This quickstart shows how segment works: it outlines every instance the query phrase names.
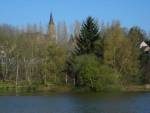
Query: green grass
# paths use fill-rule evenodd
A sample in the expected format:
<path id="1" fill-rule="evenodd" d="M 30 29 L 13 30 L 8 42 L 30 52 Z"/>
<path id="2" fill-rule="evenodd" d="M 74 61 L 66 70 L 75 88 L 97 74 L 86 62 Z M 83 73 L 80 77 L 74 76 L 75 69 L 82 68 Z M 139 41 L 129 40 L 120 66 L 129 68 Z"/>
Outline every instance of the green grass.
<path id="1" fill-rule="evenodd" d="M 16 83 L 6 82 L 0 82 L 0 95 L 7 95 L 11 94 L 9 95 L 14 94 L 12 95 L 16 94 L 16 91 L 18 94 L 29 95 L 27 94 L 32 95 L 33 95 L 37 93 L 37 94 L 46 93 L 44 94 L 53 93 L 60 93 L 71 92 L 72 88 L 72 87 L 66 85 L 50 84 L 45 85 L 41 84 L 30 84 L 29 86 L 29 84 L 22 81 L 23 82 L 19 82 L 17 86 L 17 88 L 15 84 Z"/>
<path id="2" fill-rule="evenodd" d="M 82 87 L 81 88 L 68 85 L 62 85 L 54 84 L 50 83 L 46 85 L 40 84 L 30 84 L 29 86 L 29 84 L 22 81 L 18 83 L 17 90 L 16 89 L 15 83 L 11 82 L 0 82 L 0 95 L 16 95 L 16 90 L 17 92 L 17 94 L 22 95 L 37 95 L 35 94 L 44 95 L 42 94 L 47 95 L 51 93 L 69 93 L 74 92 L 78 93 L 83 92 L 94 92 L 92 91 L 88 88 Z M 117 87 L 115 86 L 116 87 L 110 86 L 112 88 L 107 88 L 109 89 L 104 92 L 119 92 L 117 91 L 126 92 L 136 92 L 134 91 L 138 92 L 145 91 L 150 91 L 150 89 L 146 89 L 145 86 L 145 85 L 128 85 L 124 86 L 115 88 Z M 113 90 L 108 90 L 111 89 Z"/>

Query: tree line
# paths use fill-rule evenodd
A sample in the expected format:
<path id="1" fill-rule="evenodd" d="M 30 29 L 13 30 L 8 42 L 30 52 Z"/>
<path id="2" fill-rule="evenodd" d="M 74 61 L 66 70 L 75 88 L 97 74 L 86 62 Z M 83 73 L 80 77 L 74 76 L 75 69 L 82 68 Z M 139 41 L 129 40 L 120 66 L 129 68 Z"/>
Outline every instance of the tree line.
<path id="1" fill-rule="evenodd" d="M 145 84 L 150 83 L 150 55 L 139 48 L 141 42 L 144 41 L 150 45 L 150 39 L 148 33 L 147 33 L 139 27 L 133 27 L 129 29 L 121 26 L 118 21 L 114 21 L 110 24 L 104 24 L 99 25 L 97 21 L 92 17 L 88 17 L 82 24 L 76 20 L 71 33 L 69 33 L 65 22 L 58 24 L 57 29 L 57 41 L 50 40 L 50 39 L 42 28 L 43 27 L 37 25 L 29 26 L 25 29 L 21 30 L 6 24 L 0 26 L 0 58 L 1 62 L 0 69 L 0 78 L 1 82 L 9 82 L 13 83 L 17 85 L 22 83 L 31 85 L 34 84 L 44 84 L 42 85 L 55 84 L 60 85 L 64 84 L 72 86 L 79 88 L 96 91 L 101 91 L 116 88 L 121 85 L 134 84 Z"/>

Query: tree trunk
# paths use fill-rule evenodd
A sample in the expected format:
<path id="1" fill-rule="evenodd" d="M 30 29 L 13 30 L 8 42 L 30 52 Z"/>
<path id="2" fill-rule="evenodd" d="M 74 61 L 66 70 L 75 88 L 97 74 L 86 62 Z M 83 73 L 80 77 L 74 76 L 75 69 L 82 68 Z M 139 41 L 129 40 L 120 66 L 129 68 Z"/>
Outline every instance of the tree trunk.
<path id="1" fill-rule="evenodd" d="M 44 75 L 44 84 L 47 85 L 47 81 L 46 72 Z"/>
<path id="2" fill-rule="evenodd" d="M 18 57 L 17 58 L 17 65 L 16 69 L 17 67 L 16 72 L 16 96 L 18 93 L 18 82 L 19 70 Z"/>
<path id="3" fill-rule="evenodd" d="M 67 85 L 68 83 L 68 76 L 66 72 L 65 77 L 65 81 Z"/>

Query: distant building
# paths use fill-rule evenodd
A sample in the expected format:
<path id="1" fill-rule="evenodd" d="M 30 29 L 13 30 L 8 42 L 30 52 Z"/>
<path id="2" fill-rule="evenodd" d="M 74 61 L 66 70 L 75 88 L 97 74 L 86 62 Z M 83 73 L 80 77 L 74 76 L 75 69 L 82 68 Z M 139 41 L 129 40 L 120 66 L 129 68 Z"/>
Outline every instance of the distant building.
<path id="1" fill-rule="evenodd" d="M 147 43 L 143 41 L 140 45 L 140 47 L 146 54 L 150 55 L 150 48 L 148 44 L 145 44 Z"/>
<path id="2" fill-rule="evenodd" d="M 52 40 L 56 41 L 56 35 L 55 26 L 52 14 L 51 12 L 50 17 L 48 28 L 48 37 L 51 41 Z"/>

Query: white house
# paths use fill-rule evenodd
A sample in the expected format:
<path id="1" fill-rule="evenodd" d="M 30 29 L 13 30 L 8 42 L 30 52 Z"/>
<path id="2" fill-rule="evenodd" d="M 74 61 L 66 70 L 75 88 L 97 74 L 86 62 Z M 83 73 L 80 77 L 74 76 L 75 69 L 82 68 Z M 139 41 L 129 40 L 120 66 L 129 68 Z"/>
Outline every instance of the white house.
<path id="1" fill-rule="evenodd" d="M 150 48 L 147 43 L 143 41 L 140 45 L 141 46 L 139 47 L 144 49 L 144 52 L 150 52 Z"/>

